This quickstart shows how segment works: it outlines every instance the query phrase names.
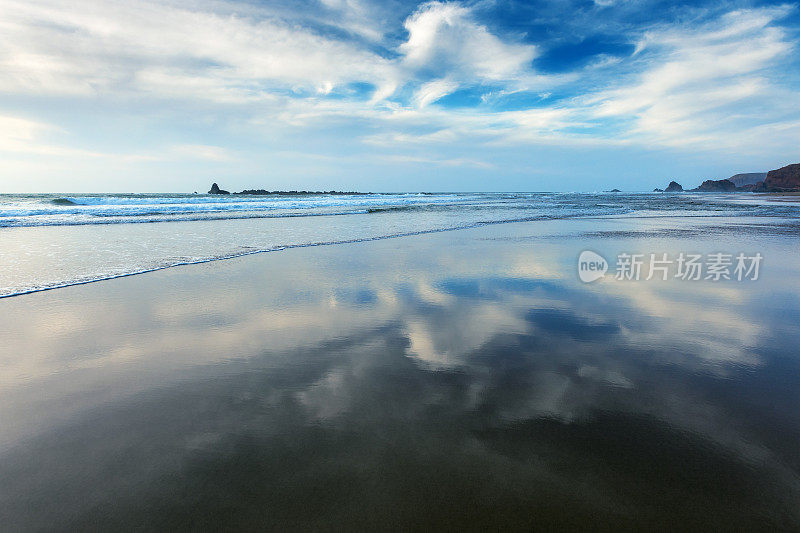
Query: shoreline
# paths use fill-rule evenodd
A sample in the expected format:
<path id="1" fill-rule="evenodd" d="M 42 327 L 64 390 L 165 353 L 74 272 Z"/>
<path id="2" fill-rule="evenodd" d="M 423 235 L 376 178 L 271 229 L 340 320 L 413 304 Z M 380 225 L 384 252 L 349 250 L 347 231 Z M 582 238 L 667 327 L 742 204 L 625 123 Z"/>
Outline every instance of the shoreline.
<path id="1" fill-rule="evenodd" d="M 370 237 L 332 241 L 280 245 L 271 248 L 242 251 L 215 257 L 191 259 L 134 271 L 100 276 L 92 279 L 81 279 L 48 286 L 29 288 L 9 293 L 0 293 L 0 300 L 59 289 L 151 273 L 172 268 L 211 263 L 253 255 L 263 254 L 291 249 L 361 243 L 422 235 L 475 229 L 489 226 L 509 224 L 524 224 L 534 222 L 605 220 L 690 220 L 694 219 L 707 221 L 716 220 L 724 221 L 730 219 L 730 216 L 682 214 L 680 215 L 638 215 L 634 217 L 621 215 L 552 218 L 544 217 L 534 217 L 474 223 L 469 225 L 408 232 Z M 793 219 L 775 215 L 774 220 L 789 221 Z M 770 216 L 753 217 L 754 220 L 769 220 Z M 742 219 L 731 219 L 738 223 Z M 213 220 L 207 220 L 206 222 L 220 222 Z M 185 222 L 183 221 L 164 221 L 168 222 Z M 318 215 L 322 216 L 335 216 L 333 215 Z"/>

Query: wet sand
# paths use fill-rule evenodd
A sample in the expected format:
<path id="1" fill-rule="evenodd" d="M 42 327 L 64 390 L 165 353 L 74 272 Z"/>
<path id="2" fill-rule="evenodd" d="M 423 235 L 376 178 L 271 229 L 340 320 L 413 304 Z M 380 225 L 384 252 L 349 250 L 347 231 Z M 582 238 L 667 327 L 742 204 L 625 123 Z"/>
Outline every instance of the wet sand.
<path id="1" fill-rule="evenodd" d="M 800 355 L 800 288 L 797 284 L 799 232 L 794 221 L 658 218 L 517 223 L 369 242 L 288 250 L 167 270 L 0 300 L 0 421 L 0 523 L 10 530 L 65 529 L 265 528 L 270 529 L 458 529 L 555 527 L 800 528 Z M 620 253 L 762 253 L 765 259 L 759 281 L 617 281 L 610 275 L 589 285 L 577 279 L 577 256 L 588 248 L 611 260 Z"/>

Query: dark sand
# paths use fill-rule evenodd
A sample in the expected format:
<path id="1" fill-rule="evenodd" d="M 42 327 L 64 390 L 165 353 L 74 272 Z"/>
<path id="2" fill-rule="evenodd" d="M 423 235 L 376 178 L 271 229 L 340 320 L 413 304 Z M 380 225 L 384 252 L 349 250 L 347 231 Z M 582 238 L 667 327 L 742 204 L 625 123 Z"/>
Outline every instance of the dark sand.
<path id="1" fill-rule="evenodd" d="M 542 527 L 800 529 L 800 295 L 797 227 L 770 221 L 653 219 L 533 222 L 355 244 L 290 250 L 194 266 L 0 300 L 0 523 L 4 530 L 53 529 L 461 529 Z M 619 281 L 609 278 L 586 286 L 577 279 L 576 256 L 587 247 L 613 260 L 618 252 L 761 252 L 765 259 L 757 282 Z"/>

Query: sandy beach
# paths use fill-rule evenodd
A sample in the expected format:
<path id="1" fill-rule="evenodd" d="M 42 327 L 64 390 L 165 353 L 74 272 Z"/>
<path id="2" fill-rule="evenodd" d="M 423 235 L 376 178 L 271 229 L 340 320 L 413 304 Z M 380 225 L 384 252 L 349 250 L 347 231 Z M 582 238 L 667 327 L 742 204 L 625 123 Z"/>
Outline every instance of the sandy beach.
<path id="1" fill-rule="evenodd" d="M 0 515 L 8 530 L 220 528 L 325 529 L 404 529 L 557 526 L 648 528 L 664 523 L 677 528 L 800 528 L 800 453 L 798 325 L 800 290 L 794 281 L 800 233 L 795 219 L 596 219 L 515 223 L 357 243 L 289 249 L 2 299 L 0 401 Z M 610 258 L 621 253 L 760 252 L 765 258 L 757 281 L 616 280 L 613 271 L 593 284 L 578 279 L 576 259 L 587 248 Z"/>

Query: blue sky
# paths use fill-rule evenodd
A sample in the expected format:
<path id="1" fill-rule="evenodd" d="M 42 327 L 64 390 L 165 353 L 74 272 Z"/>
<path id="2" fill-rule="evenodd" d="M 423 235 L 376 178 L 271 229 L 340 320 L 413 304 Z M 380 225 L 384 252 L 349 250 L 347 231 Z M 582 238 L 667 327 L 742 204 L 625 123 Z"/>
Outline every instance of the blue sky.
<path id="1" fill-rule="evenodd" d="M 0 0 L 0 192 L 43 191 L 205 191 L 213 180 L 226 188 L 395 190 L 649 190 L 675 179 L 687 186 L 737 173 L 767 170 L 800 161 L 800 6 L 793 3 L 619 0 L 539 2 L 517 0 L 436 2 L 350 0 L 260 1 L 195 0 L 191 2 L 86 0 Z"/>

